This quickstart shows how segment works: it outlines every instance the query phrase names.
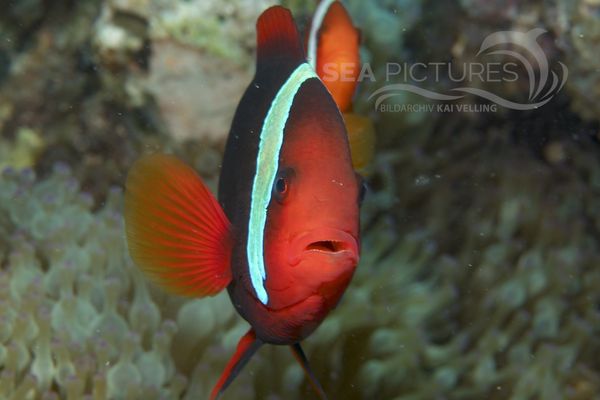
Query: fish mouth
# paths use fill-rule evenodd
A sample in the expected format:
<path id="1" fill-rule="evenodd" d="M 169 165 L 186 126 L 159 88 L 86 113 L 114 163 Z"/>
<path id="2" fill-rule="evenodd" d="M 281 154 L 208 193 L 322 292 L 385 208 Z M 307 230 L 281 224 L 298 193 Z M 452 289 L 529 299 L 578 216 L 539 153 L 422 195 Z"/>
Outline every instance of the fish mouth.
<path id="1" fill-rule="evenodd" d="M 296 236 L 291 242 L 292 246 L 292 250 L 290 258 L 290 264 L 296 265 L 308 254 L 317 254 L 340 258 L 349 258 L 355 265 L 358 261 L 359 255 L 357 239 L 351 234 L 341 230 L 332 228 L 322 228 L 305 232 Z"/>

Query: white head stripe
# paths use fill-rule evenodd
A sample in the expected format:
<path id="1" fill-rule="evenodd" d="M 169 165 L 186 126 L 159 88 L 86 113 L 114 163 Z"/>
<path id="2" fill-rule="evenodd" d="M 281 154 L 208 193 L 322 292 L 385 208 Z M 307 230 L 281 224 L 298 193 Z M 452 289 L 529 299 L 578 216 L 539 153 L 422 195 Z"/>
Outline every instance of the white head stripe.
<path id="1" fill-rule="evenodd" d="M 326 14 L 330 6 L 335 0 L 322 0 L 317 7 L 314 14 L 309 35 L 308 47 L 307 52 L 307 60 L 316 71 L 317 52 L 318 40 L 318 33 L 320 29 Z"/>
<path id="2" fill-rule="evenodd" d="M 284 130 L 294 98 L 302 84 L 309 78 L 318 78 L 313 69 L 306 63 L 301 63 L 293 72 L 277 93 L 265 118 L 259 139 L 258 153 L 251 197 L 247 244 L 247 257 L 251 282 L 259 300 L 266 305 L 268 301 L 268 295 L 264 287 L 264 281 L 266 277 L 264 262 L 264 233 L 267 215 L 267 208 L 271 200 L 272 188 L 278 168 L 280 151 L 283 141 Z"/>

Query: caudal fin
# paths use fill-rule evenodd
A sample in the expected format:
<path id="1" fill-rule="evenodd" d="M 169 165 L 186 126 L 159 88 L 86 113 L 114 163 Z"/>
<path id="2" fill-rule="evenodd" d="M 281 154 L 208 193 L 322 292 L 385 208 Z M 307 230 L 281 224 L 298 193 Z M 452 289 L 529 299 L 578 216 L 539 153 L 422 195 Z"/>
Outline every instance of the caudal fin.
<path id="1" fill-rule="evenodd" d="M 230 259 L 232 243 L 230 224 L 217 201 L 193 169 L 174 157 L 162 154 L 156 154 L 143 157 L 134 164 L 129 173 L 126 184 L 125 203 L 125 223 L 129 249 L 133 259 L 142 271 L 165 288 L 177 294 L 199 297 L 216 294 L 228 285 L 231 280 Z"/>
<path id="2" fill-rule="evenodd" d="M 229 361 L 222 374 L 212 391 L 210 396 L 210 400 L 216 400 L 231 383 L 254 354 L 263 343 L 263 342 L 256 338 L 255 331 L 251 328 L 239 341 L 236 351 Z"/>
<path id="3" fill-rule="evenodd" d="M 304 371 L 306 376 L 311 384 L 311 385 L 321 400 L 326 400 L 328 399 L 323 389 L 318 380 L 314 374 L 306 357 L 299 343 L 297 343 L 289 346 L 296 359 L 302 367 Z"/>

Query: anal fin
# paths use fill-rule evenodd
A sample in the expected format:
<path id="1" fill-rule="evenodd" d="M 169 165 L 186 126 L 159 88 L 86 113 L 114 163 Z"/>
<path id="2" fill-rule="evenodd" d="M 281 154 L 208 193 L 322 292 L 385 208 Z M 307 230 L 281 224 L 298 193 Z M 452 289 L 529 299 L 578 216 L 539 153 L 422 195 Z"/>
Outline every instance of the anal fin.
<path id="1" fill-rule="evenodd" d="M 328 400 L 327 396 L 318 380 L 314 374 L 306 357 L 299 343 L 294 344 L 289 346 L 296 359 L 302 367 L 311 385 L 321 400 Z"/>

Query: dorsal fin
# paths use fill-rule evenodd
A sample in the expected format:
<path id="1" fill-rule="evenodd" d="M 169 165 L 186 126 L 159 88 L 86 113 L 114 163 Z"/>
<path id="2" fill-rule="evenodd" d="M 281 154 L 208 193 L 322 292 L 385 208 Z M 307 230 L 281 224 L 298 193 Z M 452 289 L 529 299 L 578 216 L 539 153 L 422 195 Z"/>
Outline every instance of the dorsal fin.
<path id="1" fill-rule="evenodd" d="M 257 69 L 261 69 L 266 66 L 280 63 L 289 64 L 294 67 L 305 61 L 305 56 L 302 44 L 295 24 L 291 12 L 287 9 L 280 6 L 273 6 L 263 12 L 257 21 Z"/>

